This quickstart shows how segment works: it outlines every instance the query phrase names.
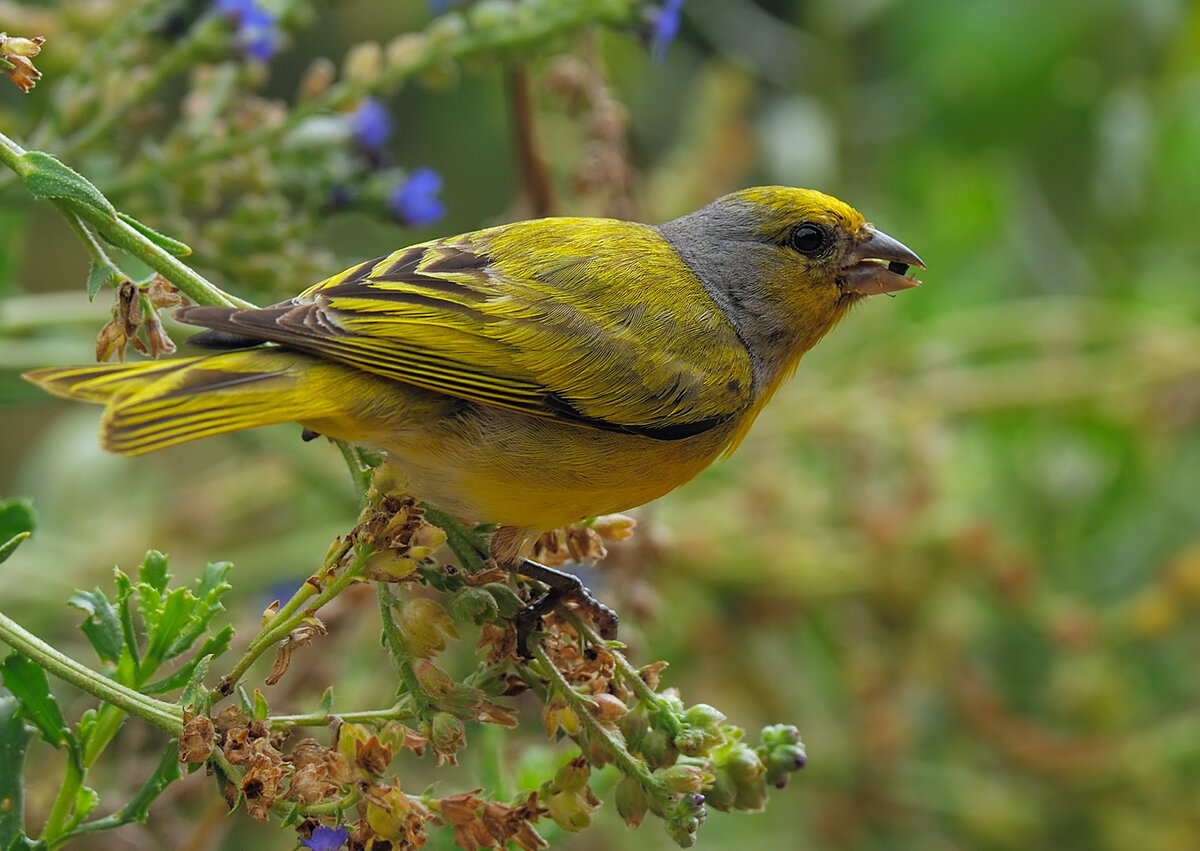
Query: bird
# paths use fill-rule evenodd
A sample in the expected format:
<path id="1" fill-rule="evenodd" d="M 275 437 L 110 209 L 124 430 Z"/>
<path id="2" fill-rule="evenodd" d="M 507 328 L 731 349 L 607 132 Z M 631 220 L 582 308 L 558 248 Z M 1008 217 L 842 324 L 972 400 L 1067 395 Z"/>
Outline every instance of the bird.
<path id="1" fill-rule="evenodd" d="M 663 496 L 739 445 L 761 410 L 805 354 L 859 302 L 872 294 L 894 293 L 920 284 L 909 272 L 925 263 L 907 246 L 873 226 L 853 207 L 818 190 L 764 185 L 728 194 L 693 212 L 657 226 L 616 219 L 556 217 L 509 223 L 413 245 L 353 266 L 280 303 L 262 308 L 190 305 L 175 310 L 176 320 L 206 329 L 190 339 L 207 354 L 151 361 L 37 369 L 23 376 L 51 393 L 104 405 L 100 442 L 114 453 L 136 455 L 211 435 L 268 424 L 299 422 L 306 434 L 364 444 L 382 452 L 394 484 L 454 517 L 495 525 L 490 554 L 503 566 L 579 595 L 579 580 L 548 580 L 526 556 L 538 534 L 591 517 L 623 511 Z"/>

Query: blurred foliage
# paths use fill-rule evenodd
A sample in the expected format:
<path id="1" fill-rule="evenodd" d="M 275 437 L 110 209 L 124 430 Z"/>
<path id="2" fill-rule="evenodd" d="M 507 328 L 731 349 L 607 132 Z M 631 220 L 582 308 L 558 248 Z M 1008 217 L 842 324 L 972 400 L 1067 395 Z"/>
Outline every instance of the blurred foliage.
<path id="1" fill-rule="evenodd" d="M 692 699 L 715 703 L 748 727 L 785 717 L 803 730 L 811 764 L 762 817 L 709 819 L 702 846 L 858 849 L 1176 849 L 1200 846 L 1200 680 L 1193 674 L 1200 635 L 1200 295 L 1195 227 L 1200 167 L 1200 8 L 1172 0 L 982 0 L 964 4 L 687 0 L 681 33 L 659 65 L 626 33 L 595 30 L 526 56 L 540 154 L 553 178 L 558 212 L 629 211 L 652 222 L 676 215 L 737 187 L 772 182 L 819 187 L 847 200 L 926 259 L 925 287 L 893 299 L 872 299 L 806 358 L 734 457 L 643 512 L 639 534 L 588 581 L 625 615 L 623 636 L 642 660 L 671 659 L 670 677 Z M 80 101 L 84 113 L 136 82 L 172 41 L 96 43 L 104 24 L 133 2 L 0 5 L 6 30 L 47 36 L 35 92 L 0 91 L 0 127 L 66 156 L 125 209 L 193 246 L 197 265 L 243 297 L 268 302 L 357 260 L 424 237 L 533 214 L 513 135 L 512 76 L 493 58 L 430 69 L 420 83 L 381 94 L 397 120 L 389 161 L 438 170 L 449 218 L 415 232 L 362 204 L 334 210 L 315 202 L 331 176 L 307 171 L 306 157 L 248 152 L 166 175 L 155 166 L 219 134 L 237 135 L 292 103 L 315 57 L 363 56 L 362 44 L 426 25 L 426 4 L 287 4 L 288 37 L 269 66 L 210 65 L 173 79 L 88 139 L 37 123 L 49 99 L 71 99 L 53 80 L 81 60 L 106 84 Z M 227 601 L 250 633 L 276 582 L 298 585 L 357 511 L 335 451 L 298 442 L 294 429 L 265 429 L 133 460 L 104 456 L 95 444 L 96 411 L 49 403 L 14 378 L 21 368 L 86 359 L 109 306 L 84 300 L 87 260 L 72 232 L 9 186 L 0 194 L 0 421 L 4 450 L 0 491 L 31 497 L 40 517 L 36 535 L 4 564 L 3 607 L 69 646 L 82 642 L 60 601 L 153 545 L 188 563 L 229 558 L 242 600 Z M 157 803 L 148 831 L 122 830 L 120 847 L 262 847 L 281 838 L 205 803 L 192 776 Z M 272 707 L 315 700 L 305 684 L 337 681 L 339 694 L 388 695 L 375 670 L 354 666 L 355 642 L 373 642 L 369 600 L 339 599 L 329 638 L 301 653 L 312 674 L 276 686 Z M 464 776 L 499 777 L 516 789 L 554 760 L 533 730 L 529 748 L 463 763 Z M 601 808 L 595 829 L 560 843 L 565 848 L 672 847 L 661 832 L 626 833 L 612 807 Z M 153 748 L 128 729 L 125 753 L 153 762 Z M 32 790 L 28 807 L 45 806 L 53 790 Z M 357 165 L 321 160 L 338 178 Z"/>

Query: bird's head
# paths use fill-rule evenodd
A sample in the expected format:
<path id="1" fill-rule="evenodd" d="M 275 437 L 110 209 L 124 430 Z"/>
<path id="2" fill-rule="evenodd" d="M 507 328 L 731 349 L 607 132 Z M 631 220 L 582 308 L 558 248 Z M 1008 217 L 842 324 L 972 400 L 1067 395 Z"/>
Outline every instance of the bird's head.
<path id="1" fill-rule="evenodd" d="M 837 199 L 813 190 L 773 186 L 752 188 L 724 196 L 700 210 L 663 225 L 661 230 L 729 318 L 755 361 L 760 380 L 772 387 L 793 367 L 801 355 L 819 341 L 855 303 L 872 294 L 897 292 L 920 284 L 909 275 L 910 267 L 925 267 L 920 258 L 900 242 L 868 224 L 859 212 Z"/>

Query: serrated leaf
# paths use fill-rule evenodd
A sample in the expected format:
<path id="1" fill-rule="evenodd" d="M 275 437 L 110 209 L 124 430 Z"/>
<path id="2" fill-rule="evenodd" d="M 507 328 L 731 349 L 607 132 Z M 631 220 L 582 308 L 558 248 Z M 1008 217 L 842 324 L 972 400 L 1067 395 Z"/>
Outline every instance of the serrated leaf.
<path id="1" fill-rule="evenodd" d="M 116 210 L 104 195 L 88 180 L 53 156 L 40 151 L 28 151 L 20 157 L 20 170 L 27 188 L 39 197 L 69 201 L 71 205 L 81 206 L 101 213 L 110 219 L 116 219 Z"/>
<path id="2" fill-rule="evenodd" d="M 57 748 L 67 745 L 77 751 L 74 737 L 63 716 L 55 698 L 50 692 L 46 672 L 32 660 L 20 653 L 12 652 L 0 666 L 0 676 L 4 685 L 20 703 L 22 715 L 36 727 L 46 742 Z"/>
<path id="3" fill-rule="evenodd" d="M 224 561 L 208 563 L 197 583 L 195 591 L 196 597 L 207 602 L 211 605 L 215 604 L 216 600 L 233 586 L 225 581 L 226 575 L 233 566 L 232 562 Z"/>
<path id="4" fill-rule="evenodd" d="M 118 568 L 114 568 L 114 581 L 117 591 L 117 602 L 121 623 L 124 648 L 135 668 L 139 665 L 141 656 L 137 641 L 137 632 L 134 622 L 133 607 L 131 602 L 135 596 L 135 587 L 128 575 Z M 121 680 L 128 685 L 129 681 Z"/>
<path id="5" fill-rule="evenodd" d="M 24 812 L 24 763 L 27 747 L 34 731 L 19 714 L 20 704 L 14 696 L 2 696 L 0 700 L 0 767 L 0 799 L 4 804 L 0 809 L 0 848 L 8 848 L 14 840 L 22 835 Z"/>
<path id="6" fill-rule="evenodd" d="M 175 256 L 180 257 L 190 255 L 193 251 L 188 245 L 165 235 L 151 228 L 133 217 L 121 212 L 117 212 L 117 217 L 144 236 L 153 243 Z"/>
<path id="7" fill-rule="evenodd" d="M 204 655 L 199 657 L 190 664 L 191 669 L 190 676 L 179 698 L 179 704 L 186 707 L 190 707 L 193 712 L 200 713 L 206 713 L 211 709 L 212 699 L 210 693 L 204 685 L 204 681 L 210 668 L 213 655 Z"/>
<path id="8" fill-rule="evenodd" d="M 143 680 L 149 677 L 157 667 L 170 658 L 169 650 L 181 633 L 189 627 L 194 599 L 187 589 L 180 588 L 172 591 L 163 598 L 160 610 L 153 619 L 147 617 L 148 643 L 143 658 L 143 669 L 141 673 Z"/>
<path id="9" fill-rule="evenodd" d="M 168 572 L 168 557 L 157 550 L 149 550 L 146 554 L 139 570 L 139 582 L 151 586 L 161 594 L 166 589 L 170 576 Z"/>
<path id="10" fill-rule="evenodd" d="M 87 282 L 87 300 L 92 301 L 101 288 L 105 284 L 120 276 L 118 271 L 111 266 L 99 263 L 94 260 L 90 264 Z"/>
<path id="11" fill-rule="evenodd" d="M 79 790 L 76 797 L 75 809 L 72 817 L 80 819 L 86 818 L 95 808 L 100 802 L 100 794 L 86 785 L 82 785 Z"/>
<path id="12" fill-rule="evenodd" d="M 115 663 L 119 660 L 124 641 L 124 636 L 119 614 L 116 609 L 100 589 L 96 588 L 92 592 L 76 591 L 69 600 L 68 604 L 85 612 L 89 616 L 80 624 L 81 628 L 102 661 Z"/>
<path id="13" fill-rule="evenodd" d="M 208 638 L 197 652 L 196 657 L 165 678 L 143 686 L 140 690 L 146 694 L 157 694 L 167 692 L 183 686 L 191 680 L 197 666 L 202 659 L 211 659 L 222 654 L 227 650 L 234 631 L 232 626 L 227 625 L 219 632 Z"/>

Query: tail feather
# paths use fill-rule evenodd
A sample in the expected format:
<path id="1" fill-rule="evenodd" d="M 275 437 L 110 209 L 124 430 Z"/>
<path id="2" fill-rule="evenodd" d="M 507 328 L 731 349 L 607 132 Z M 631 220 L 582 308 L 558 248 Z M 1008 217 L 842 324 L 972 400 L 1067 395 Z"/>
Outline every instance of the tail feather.
<path id="1" fill-rule="evenodd" d="M 294 421 L 337 421 L 346 411 L 348 368 L 299 353 L 275 349 L 260 349 L 165 361 L 41 369 L 25 374 L 26 379 L 57 395 L 106 405 L 101 424 L 101 441 L 106 449 L 122 454 L 137 455 L 203 437 L 259 426 Z"/>

